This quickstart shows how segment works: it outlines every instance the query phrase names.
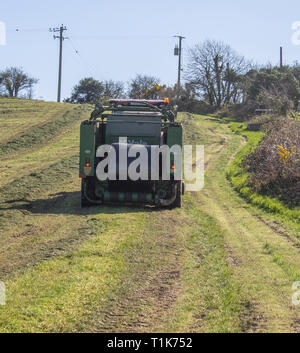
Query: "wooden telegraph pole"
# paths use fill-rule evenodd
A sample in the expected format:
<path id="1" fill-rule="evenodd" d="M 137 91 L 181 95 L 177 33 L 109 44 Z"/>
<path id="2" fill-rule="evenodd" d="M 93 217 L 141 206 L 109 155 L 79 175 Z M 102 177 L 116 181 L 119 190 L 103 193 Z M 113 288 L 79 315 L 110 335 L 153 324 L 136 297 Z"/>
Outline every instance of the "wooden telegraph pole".
<path id="1" fill-rule="evenodd" d="M 53 35 L 54 39 L 59 39 L 59 63 L 58 82 L 58 87 L 57 98 L 57 102 L 60 102 L 61 100 L 61 86 L 62 68 L 62 54 L 63 44 L 63 40 L 66 39 L 68 39 L 63 36 L 63 32 L 67 30 L 67 29 L 65 26 L 61 25 L 60 28 L 53 28 L 48 30 L 51 32 L 59 32 L 59 36 Z"/>
<path id="2" fill-rule="evenodd" d="M 177 56 L 178 56 L 178 70 L 177 87 L 177 98 L 178 100 L 180 96 L 180 92 L 181 70 L 181 64 L 182 46 L 182 40 L 186 38 L 185 37 L 177 35 L 173 37 L 179 38 L 177 39 L 179 40 L 178 47 L 176 44 L 174 51 L 174 55 Z"/>

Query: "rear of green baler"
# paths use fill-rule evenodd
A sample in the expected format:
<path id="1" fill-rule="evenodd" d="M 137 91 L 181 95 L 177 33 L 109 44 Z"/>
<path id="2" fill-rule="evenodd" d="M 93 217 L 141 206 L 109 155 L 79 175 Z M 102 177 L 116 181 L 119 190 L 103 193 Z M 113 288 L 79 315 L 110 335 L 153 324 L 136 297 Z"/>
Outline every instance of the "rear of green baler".
<path id="1" fill-rule="evenodd" d="M 113 100 L 112 100 L 109 107 L 98 106 L 92 114 L 90 119 L 82 122 L 80 129 L 80 159 L 79 174 L 82 180 L 81 203 L 82 207 L 94 204 L 102 204 L 107 202 L 152 204 L 159 206 L 181 206 L 181 195 L 183 191 L 183 180 L 174 180 L 174 155 L 170 156 L 169 166 L 171 175 L 170 180 L 162 180 L 161 176 L 156 180 L 98 180 L 96 173 L 97 164 L 101 161 L 96 155 L 97 147 L 104 145 L 117 146 L 120 138 L 127 138 L 128 146 L 137 145 L 142 145 L 146 147 L 166 145 L 170 148 L 174 145 L 182 146 L 182 126 L 174 121 L 175 116 L 166 106 L 164 101 Z"/>

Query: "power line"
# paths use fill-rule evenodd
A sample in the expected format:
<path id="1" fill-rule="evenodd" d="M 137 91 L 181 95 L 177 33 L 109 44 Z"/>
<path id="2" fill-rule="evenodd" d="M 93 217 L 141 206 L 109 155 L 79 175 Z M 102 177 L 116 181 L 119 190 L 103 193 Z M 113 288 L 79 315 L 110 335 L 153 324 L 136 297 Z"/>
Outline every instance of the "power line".
<path id="1" fill-rule="evenodd" d="M 11 27 L 7 32 L 24 33 L 31 33 L 44 32 L 49 31 L 55 33 L 59 33 L 59 35 L 53 35 L 53 39 L 59 39 L 59 59 L 58 78 L 58 82 L 57 101 L 60 102 L 61 100 L 62 69 L 62 56 L 63 42 L 65 39 L 69 39 L 69 42 L 74 51 L 76 55 L 81 61 L 85 68 L 88 68 L 92 76 L 98 71 L 88 63 L 85 59 L 81 54 L 80 50 L 78 49 L 78 45 L 73 42 L 73 38 L 90 39 L 114 39 L 118 40 L 131 39 L 137 40 L 152 39 L 164 39 L 171 37 L 167 35 L 140 34 L 128 35 L 102 35 L 98 34 L 86 35 L 72 35 L 72 39 L 63 36 L 64 32 L 68 30 L 65 26 L 61 25 L 60 27 L 50 28 L 48 30 L 45 28 L 33 28 Z M 185 37 L 175 36 L 179 38 L 180 44 L 179 66 L 178 77 L 178 93 L 180 90 L 180 81 L 181 59 L 181 41 Z"/>
<path id="2" fill-rule="evenodd" d="M 79 54 L 79 50 L 77 50 L 73 41 L 69 36 L 69 42 L 74 50 L 76 54 L 80 55 Z"/>
<path id="3" fill-rule="evenodd" d="M 143 34 L 129 34 L 121 35 L 117 34 L 113 35 L 107 34 L 92 34 L 94 35 L 86 34 L 75 34 L 71 37 L 78 39 L 132 39 L 165 39 L 171 37 L 168 35 L 163 35 Z M 16 32 L 20 33 L 25 32 L 47 32 L 50 30 L 46 28 L 24 28 L 16 26 L 17 27 L 12 27 L 7 29 L 7 32 Z M 56 29 L 59 31 L 59 28 Z M 51 30 L 53 30 L 52 27 Z"/>
<path id="4" fill-rule="evenodd" d="M 69 38 L 69 42 L 76 55 L 81 62 L 84 66 L 86 68 L 88 68 L 91 75 L 92 75 L 93 77 L 96 72 L 95 68 L 90 65 L 85 59 L 82 55 L 81 52 L 78 47 L 74 42 L 70 36 Z"/>
<path id="5" fill-rule="evenodd" d="M 24 28 L 16 27 L 14 28 L 9 28 L 5 31 L 10 32 L 16 32 L 20 33 L 25 32 L 46 32 L 49 30 L 45 28 Z"/>
<path id="6" fill-rule="evenodd" d="M 86 34 L 80 35 L 75 35 L 77 34 L 73 35 L 73 38 L 80 39 L 163 39 L 170 38 L 170 36 L 168 35 L 153 35 L 141 34 L 133 35 L 135 34 L 121 35 L 99 35 L 95 34 L 91 35 Z"/>

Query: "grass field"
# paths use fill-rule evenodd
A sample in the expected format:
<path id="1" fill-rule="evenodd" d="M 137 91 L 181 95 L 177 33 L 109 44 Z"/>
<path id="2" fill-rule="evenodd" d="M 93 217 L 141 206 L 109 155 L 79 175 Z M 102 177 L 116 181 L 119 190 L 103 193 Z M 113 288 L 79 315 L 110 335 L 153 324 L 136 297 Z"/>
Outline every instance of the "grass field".
<path id="1" fill-rule="evenodd" d="M 298 239 L 299 229 L 287 220 L 248 203 L 232 187 L 226 176 L 226 171 L 236 157 L 236 153 L 248 144 L 242 134 L 235 134 L 229 125 L 213 117 L 179 114 L 185 129 L 185 142 L 191 144 L 205 144 L 206 187 L 198 193 L 188 193 L 184 196 L 182 209 L 158 210 L 151 207 L 106 206 L 83 209 L 79 208 L 80 182 L 78 175 L 79 123 L 90 114 L 91 107 L 19 100 L 0 99 L 0 152 L 1 156 L 0 177 L 0 280 L 6 284 L 6 306 L 0 306 L 0 332 L 267 332 L 300 332 L 300 308 L 292 305 L 292 283 L 300 279 L 300 261 Z"/>

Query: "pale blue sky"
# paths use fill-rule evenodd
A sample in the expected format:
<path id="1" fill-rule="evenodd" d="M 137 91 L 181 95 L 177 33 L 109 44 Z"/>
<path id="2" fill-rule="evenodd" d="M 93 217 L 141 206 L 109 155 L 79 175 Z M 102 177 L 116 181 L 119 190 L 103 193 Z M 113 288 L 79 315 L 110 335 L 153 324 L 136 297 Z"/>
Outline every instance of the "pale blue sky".
<path id="1" fill-rule="evenodd" d="M 296 60 L 300 60 L 300 46 L 294 46 L 291 42 L 292 31 L 291 27 L 293 22 L 300 21 L 300 0 L 273 1 L 263 0 L 240 1 L 236 0 L 216 0 L 212 1 L 192 0 L 181 1 L 175 0 L 122 1 L 94 0 L 77 1 L 55 0 L 49 1 L 25 0 L 6 1 L 2 0 L 0 6 L 0 21 L 5 22 L 7 30 L 7 46 L 0 46 L 0 69 L 10 66 L 21 66 L 32 75 L 41 79 L 35 90 L 35 98 L 42 97 L 47 100 L 55 100 L 57 87 L 58 40 L 54 41 L 47 28 L 59 26 L 62 22 L 69 30 L 64 34 L 73 40 L 65 40 L 64 46 L 62 97 L 68 97 L 73 86 L 83 77 L 92 76 L 100 80 L 109 79 L 127 81 L 138 73 L 154 75 L 160 78 L 163 83 L 174 84 L 177 76 L 177 57 L 173 57 L 173 48 L 175 43 L 174 34 L 185 35 L 184 48 L 191 46 L 208 38 L 224 41 L 245 57 L 259 63 L 269 62 L 279 63 L 279 47 L 284 46 L 284 63 L 291 63 Z M 79 52 L 80 56 L 75 53 L 72 44 Z"/>

